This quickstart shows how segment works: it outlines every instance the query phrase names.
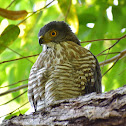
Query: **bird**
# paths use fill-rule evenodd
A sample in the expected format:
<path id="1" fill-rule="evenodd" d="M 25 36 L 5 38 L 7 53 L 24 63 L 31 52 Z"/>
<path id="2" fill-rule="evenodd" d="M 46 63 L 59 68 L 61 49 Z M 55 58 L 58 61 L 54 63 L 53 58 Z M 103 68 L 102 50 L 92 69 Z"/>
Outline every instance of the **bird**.
<path id="1" fill-rule="evenodd" d="M 55 101 L 67 99 L 74 98 L 88 94 L 93 92 L 100 93 L 102 92 L 101 79 L 101 72 L 100 67 L 98 61 L 94 55 L 88 50 L 85 48 L 81 46 L 80 41 L 77 37 L 72 31 L 70 27 L 66 22 L 62 21 L 52 21 L 42 27 L 38 33 L 39 43 L 43 48 L 42 51 L 35 62 L 30 71 L 29 79 L 28 84 L 28 98 L 31 105 L 34 109 L 35 112 L 41 110 L 47 106 L 48 106 L 54 103 Z"/>

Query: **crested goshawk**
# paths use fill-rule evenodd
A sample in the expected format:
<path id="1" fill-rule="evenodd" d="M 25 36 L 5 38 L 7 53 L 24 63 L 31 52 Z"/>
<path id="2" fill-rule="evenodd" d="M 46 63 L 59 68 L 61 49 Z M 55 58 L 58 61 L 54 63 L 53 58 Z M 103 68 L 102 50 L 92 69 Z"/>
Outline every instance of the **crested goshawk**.
<path id="1" fill-rule="evenodd" d="M 40 54 L 37 60 L 32 67 L 30 73 L 28 85 L 28 94 L 29 100 L 31 104 L 35 111 L 38 111 L 55 101 L 64 99 L 73 98 L 93 92 L 101 93 L 101 76 L 100 67 L 98 62 L 96 58 L 91 52 L 80 45 L 80 42 L 76 36 L 71 30 L 70 28 L 65 22 L 61 21 L 54 21 L 47 24 L 41 28 L 38 35 L 39 39 L 39 44 L 43 46 L 43 50 Z"/>

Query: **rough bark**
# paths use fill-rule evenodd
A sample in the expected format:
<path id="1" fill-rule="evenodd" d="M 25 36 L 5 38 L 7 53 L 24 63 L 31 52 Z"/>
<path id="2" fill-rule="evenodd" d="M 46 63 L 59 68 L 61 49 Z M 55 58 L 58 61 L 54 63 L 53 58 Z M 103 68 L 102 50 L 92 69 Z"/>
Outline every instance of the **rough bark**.
<path id="1" fill-rule="evenodd" d="M 17 117 L 14 117 L 8 120 L 4 120 L 2 126 L 13 126 L 32 125 L 39 125 L 43 126 L 47 125 L 51 126 L 56 125 L 78 126 L 126 126 L 126 84 L 125 86 L 109 92 L 101 94 L 92 93 L 87 95 L 78 97 L 79 98 L 64 100 L 55 102 L 55 104 L 51 105 L 39 112 L 36 112 L 29 115 L 21 115 Z"/>

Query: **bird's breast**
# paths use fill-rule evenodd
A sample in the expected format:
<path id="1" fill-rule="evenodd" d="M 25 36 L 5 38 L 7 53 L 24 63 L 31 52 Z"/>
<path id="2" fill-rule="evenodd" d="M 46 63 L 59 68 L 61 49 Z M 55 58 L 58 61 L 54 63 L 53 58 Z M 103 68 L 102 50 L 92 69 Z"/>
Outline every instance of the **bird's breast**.
<path id="1" fill-rule="evenodd" d="M 66 63 L 64 62 L 71 62 L 71 61 L 79 59 L 82 55 L 87 55 L 87 53 L 88 51 L 84 48 L 80 46 L 73 42 L 69 41 L 68 42 L 64 42 L 56 44 L 49 48 L 43 51 L 40 55 L 41 55 L 40 58 L 42 60 L 38 60 L 41 61 L 45 68 L 46 67 L 48 68 L 54 65 Z"/>

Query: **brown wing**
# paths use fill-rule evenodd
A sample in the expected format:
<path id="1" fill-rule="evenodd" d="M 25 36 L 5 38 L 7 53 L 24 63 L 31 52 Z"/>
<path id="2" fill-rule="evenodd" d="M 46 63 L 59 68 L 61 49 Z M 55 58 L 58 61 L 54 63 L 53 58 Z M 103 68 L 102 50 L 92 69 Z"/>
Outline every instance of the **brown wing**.
<path id="1" fill-rule="evenodd" d="M 101 81 L 102 75 L 101 77 L 101 72 L 99 64 L 95 56 L 91 53 L 92 57 L 92 59 L 88 58 L 90 59 L 86 62 L 89 62 L 86 64 L 89 64 L 90 61 L 94 61 L 92 62 L 92 66 L 89 65 L 90 67 L 87 68 L 91 70 L 86 72 L 88 72 L 88 75 L 87 80 L 88 80 L 86 85 L 85 88 L 85 93 L 89 93 L 94 92 L 101 93 L 102 92 Z"/>
<path id="2" fill-rule="evenodd" d="M 74 59 L 74 56 L 72 62 L 73 68 L 75 68 L 76 72 L 77 77 L 78 75 L 78 86 L 79 84 L 82 90 L 81 91 L 82 96 L 84 94 L 85 94 L 89 93 L 94 92 L 100 93 L 101 91 L 101 73 L 99 64 L 95 56 L 88 50 L 78 45 L 76 45 L 73 43 L 70 44 L 70 48 L 71 48 L 77 53 L 75 53 L 78 57 Z"/>
<path id="3" fill-rule="evenodd" d="M 35 111 L 39 110 L 39 106 L 40 108 L 40 109 L 44 107 L 44 99 L 45 87 L 45 83 L 47 79 L 46 78 L 46 69 L 41 65 L 43 64 L 42 60 L 43 54 L 41 53 L 38 58 L 37 60 L 31 69 L 29 77 L 28 88 L 28 95 L 29 101 L 32 107 L 34 107 Z"/>

